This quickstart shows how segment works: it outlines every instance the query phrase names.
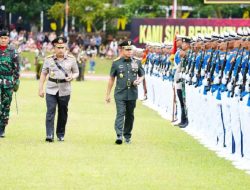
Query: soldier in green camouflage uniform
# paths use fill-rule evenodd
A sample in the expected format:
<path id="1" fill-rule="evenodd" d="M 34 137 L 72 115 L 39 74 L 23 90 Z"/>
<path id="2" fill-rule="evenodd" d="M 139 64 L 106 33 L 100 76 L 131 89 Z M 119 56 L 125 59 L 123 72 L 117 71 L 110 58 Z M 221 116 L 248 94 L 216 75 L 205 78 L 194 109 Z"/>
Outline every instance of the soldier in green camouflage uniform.
<path id="1" fill-rule="evenodd" d="M 8 123 L 9 118 L 10 106 L 12 99 L 12 97 L 13 91 L 17 92 L 19 85 L 19 73 L 20 67 L 19 69 L 18 55 L 15 49 L 11 47 L 8 45 L 9 41 L 9 35 L 8 31 L 1 31 L 0 34 L 0 137 L 4 137 L 5 135 L 5 128 Z"/>
<path id="2" fill-rule="evenodd" d="M 42 68 L 45 57 L 45 54 L 42 48 L 37 48 L 35 52 L 36 55 L 35 58 L 36 74 L 36 79 L 39 80 L 40 78 Z"/>
<path id="3" fill-rule="evenodd" d="M 110 95 L 112 87 L 116 77 L 116 81 L 115 96 L 114 94 L 115 99 L 117 114 L 116 113 L 115 128 L 117 138 L 115 142 L 117 144 L 123 144 L 123 135 L 125 138 L 125 143 L 130 144 L 131 140 L 132 132 L 134 120 L 134 110 L 136 106 L 136 101 L 138 97 L 138 91 L 137 86 L 143 81 L 144 77 L 144 70 L 142 67 L 141 62 L 132 58 L 132 47 L 131 41 L 125 41 L 119 45 L 123 48 L 122 49 L 121 56 L 114 60 L 110 73 L 110 77 L 106 97 L 106 102 L 109 103 L 110 101 Z"/>

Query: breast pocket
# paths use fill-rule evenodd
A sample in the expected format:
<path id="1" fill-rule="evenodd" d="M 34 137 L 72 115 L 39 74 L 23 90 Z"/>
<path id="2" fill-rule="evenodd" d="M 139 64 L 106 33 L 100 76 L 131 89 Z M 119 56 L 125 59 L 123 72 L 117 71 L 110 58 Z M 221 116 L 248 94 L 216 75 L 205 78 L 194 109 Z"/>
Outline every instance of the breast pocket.
<path id="1" fill-rule="evenodd" d="M 136 77 L 138 73 L 138 68 L 132 68 L 132 73 L 133 77 Z"/>
<path id="2" fill-rule="evenodd" d="M 123 79 L 125 76 L 125 71 L 123 69 L 119 69 L 118 72 L 118 77 L 119 79 Z"/>
<path id="3" fill-rule="evenodd" d="M 72 68 L 72 64 L 70 62 L 66 62 L 65 65 L 65 67 L 64 68 L 67 73 L 70 73 Z"/>

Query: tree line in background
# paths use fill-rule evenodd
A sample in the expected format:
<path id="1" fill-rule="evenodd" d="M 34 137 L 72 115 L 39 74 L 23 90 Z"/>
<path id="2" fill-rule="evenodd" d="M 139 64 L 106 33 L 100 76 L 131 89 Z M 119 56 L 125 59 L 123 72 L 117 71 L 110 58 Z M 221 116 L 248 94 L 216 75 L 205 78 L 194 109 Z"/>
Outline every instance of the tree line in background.
<path id="1" fill-rule="evenodd" d="M 150 18 L 171 16 L 171 11 L 170 7 L 172 4 L 172 0 L 95 0 L 69 0 L 69 17 L 75 17 L 76 21 L 76 27 L 86 26 L 91 25 L 94 31 L 102 31 L 104 24 L 107 28 L 107 30 L 116 28 L 116 24 L 114 24 L 114 18 L 122 18 L 129 22 L 133 18 Z M 249 18 L 250 6 L 237 4 L 231 5 L 205 5 L 203 0 L 178 0 L 178 5 L 180 8 L 177 12 L 178 18 Z M 39 25 L 40 21 L 40 12 L 43 10 L 46 15 L 50 18 L 59 21 L 65 18 L 65 0 L 22 0 L 17 2 L 16 0 L 4 0 L 0 3 L 5 5 L 7 13 L 8 12 L 22 15 L 23 19 L 31 22 L 29 23 Z M 167 13 L 166 9 L 170 9 Z"/>

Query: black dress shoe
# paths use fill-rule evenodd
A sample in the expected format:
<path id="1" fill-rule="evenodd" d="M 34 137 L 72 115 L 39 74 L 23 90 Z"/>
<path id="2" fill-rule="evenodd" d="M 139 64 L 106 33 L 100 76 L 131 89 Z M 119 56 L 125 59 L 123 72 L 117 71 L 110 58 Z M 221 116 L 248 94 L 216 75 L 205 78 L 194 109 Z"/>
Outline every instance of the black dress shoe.
<path id="1" fill-rule="evenodd" d="M 120 145 L 120 143 L 121 145 L 123 141 L 122 136 L 118 136 L 115 142 L 115 143 Z"/>
<path id="2" fill-rule="evenodd" d="M 0 127 L 0 138 L 4 138 L 5 136 L 5 127 Z"/>
<path id="3" fill-rule="evenodd" d="M 188 121 L 186 121 L 186 122 L 179 125 L 179 128 L 183 128 L 187 127 L 188 123 Z"/>
<path id="4" fill-rule="evenodd" d="M 47 142 L 53 142 L 54 140 L 52 136 L 47 136 L 45 140 Z"/>
<path id="5" fill-rule="evenodd" d="M 131 144 L 131 140 L 132 139 L 128 138 L 126 139 L 125 140 L 126 145 L 127 144 Z"/>
<path id="6" fill-rule="evenodd" d="M 5 136 L 5 132 L 1 132 L 0 137 L 0 138 L 4 138 Z"/>
<path id="7" fill-rule="evenodd" d="M 58 141 L 64 141 L 64 137 L 58 137 Z"/>

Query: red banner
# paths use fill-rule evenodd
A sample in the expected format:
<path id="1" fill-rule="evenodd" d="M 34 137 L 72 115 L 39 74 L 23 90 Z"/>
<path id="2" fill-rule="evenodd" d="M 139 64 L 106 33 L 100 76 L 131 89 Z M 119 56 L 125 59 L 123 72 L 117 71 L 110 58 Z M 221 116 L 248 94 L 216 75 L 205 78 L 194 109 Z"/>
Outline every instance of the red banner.
<path id="1" fill-rule="evenodd" d="M 131 37 L 136 45 L 141 45 L 147 42 L 157 42 L 161 43 L 166 42 L 172 42 L 174 36 L 178 31 L 178 34 L 182 35 L 191 36 L 189 37 L 196 36 L 199 32 L 203 35 L 207 34 L 211 34 L 214 32 L 218 33 L 222 33 L 232 31 L 236 31 L 240 28 L 244 29 L 250 27 L 250 19 L 171 19 L 157 18 L 155 19 L 133 19 L 131 27 L 132 28 L 131 33 Z"/>

